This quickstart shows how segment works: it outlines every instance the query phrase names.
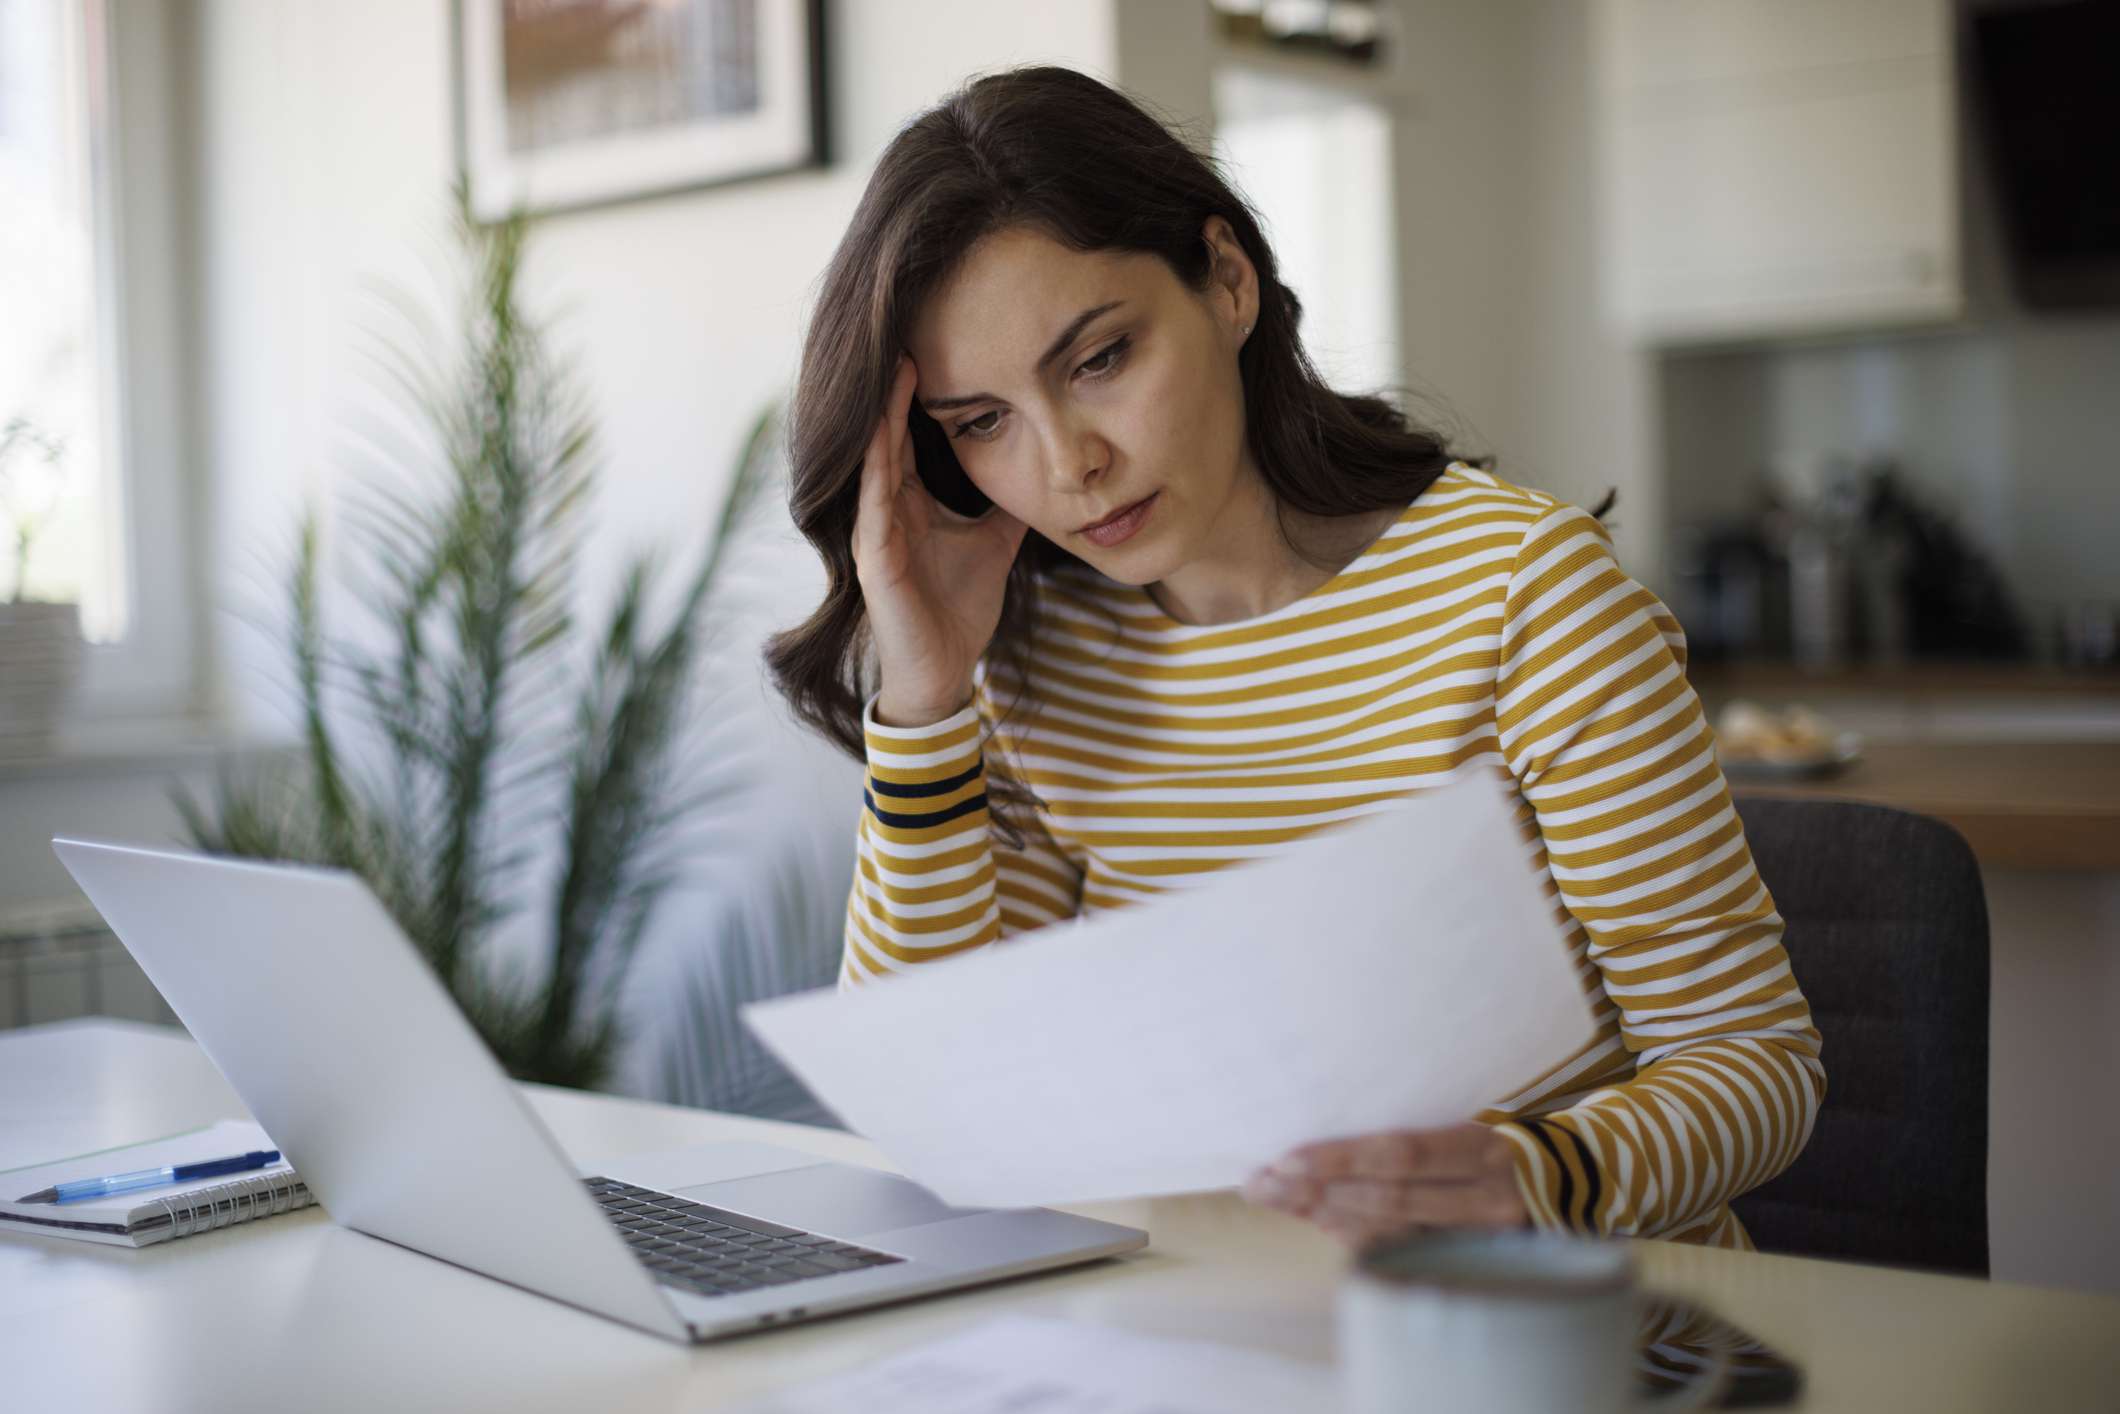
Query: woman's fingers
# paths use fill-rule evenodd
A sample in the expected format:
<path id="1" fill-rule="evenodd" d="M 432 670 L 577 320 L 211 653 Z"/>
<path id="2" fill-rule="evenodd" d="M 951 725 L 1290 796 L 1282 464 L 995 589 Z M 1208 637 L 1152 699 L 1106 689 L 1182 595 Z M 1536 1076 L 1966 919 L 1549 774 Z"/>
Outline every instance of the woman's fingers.
<path id="1" fill-rule="evenodd" d="M 909 357 L 901 354 L 894 371 L 893 382 L 864 452 L 855 530 L 857 567 L 864 557 L 880 553 L 890 540 L 893 504 L 908 478 L 911 462 L 906 411 L 918 373 Z"/>
<path id="2" fill-rule="evenodd" d="M 1271 1166 L 1276 1173 L 1320 1179 L 1417 1177 L 1428 1180 L 1462 1180 L 1487 1176 L 1509 1167 L 1507 1143 L 1483 1124 L 1471 1123 L 1440 1129 L 1417 1131 L 1394 1131 L 1300 1146 Z"/>
<path id="3" fill-rule="evenodd" d="M 864 564 L 873 565 L 888 543 L 893 499 L 890 476 L 882 451 L 883 422 L 879 419 L 877 430 L 870 443 L 862 466 L 853 544 L 858 568 Z"/>
<path id="4" fill-rule="evenodd" d="M 1419 1227 L 1512 1227 L 1527 1221 L 1509 1143 L 1487 1126 L 1474 1123 L 1435 1130 L 1388 1132 L 1302 1146 L 1253 1174 L 1243 1189 L 1247 1199 L 1298 1215 L 1352 1241 Z"/>
<path id="5" fill-rule="evenodd" d="M 893 454 L 896 470 L 896 495 L 898 504 L 917 534 L 923 534 L 935 520 L 933 513 L 937 505 L 923 480 L 918 473 L 915 448 L 907 420 L 898 422 Z"/>
<path id="6" fill-rule="evenodd" d="M 918 474 L 916 456 L 908 423 L 899 422 L 897 438 L 892 450 L 896 470 L 895 477 L 899 491 L 925 490 L 925 484 Z"/>
<path id="7" fill-rule="evenodd" d="M 894 380 L 885 407 L 886 441 L 893 461 L 894 491 L 905 481 L 913 479 L 914 462 L 909 427 L 909 407 L 917 381 L 917 369 L 909 356 L 901 354 L 895 369 Z"/>

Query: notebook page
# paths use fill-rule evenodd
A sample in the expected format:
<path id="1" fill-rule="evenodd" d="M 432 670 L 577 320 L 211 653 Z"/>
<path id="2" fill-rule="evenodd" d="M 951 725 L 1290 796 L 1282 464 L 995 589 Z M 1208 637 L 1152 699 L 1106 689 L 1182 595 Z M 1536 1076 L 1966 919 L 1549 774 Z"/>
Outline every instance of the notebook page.
<path id="1" fill-rule="evenodd" d="M 285 1160 L 242 1174 L 222 1175 L 81 1202 L 62 1204 L 22 1204 L 14 1200 L 62 1181 L 198 1161 L 276 1147 L 256 1122 L 230 1120 L 163 1138 L 0 1172 L 0 1219 L 54 1219 L 124 1228 L 162 1213 L 161 1202 L 239 1179 L 294 1173 Z"/>

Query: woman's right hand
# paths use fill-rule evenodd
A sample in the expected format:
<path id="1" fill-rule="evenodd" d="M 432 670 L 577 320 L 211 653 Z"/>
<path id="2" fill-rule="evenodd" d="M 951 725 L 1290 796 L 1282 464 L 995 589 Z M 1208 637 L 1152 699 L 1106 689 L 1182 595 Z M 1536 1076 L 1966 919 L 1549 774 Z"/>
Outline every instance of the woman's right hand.
<path id="1" fill-rule="evenodd" d="M 958 712 L 971 699 L 974 667 L 997 629 L 1008 574 L 1028 528 L 996 506 L 976 521 L 957 516 L 934 499 L 916 472 L 908 413 L 918 371 L 909 356 L 901 355 L 884 409 L 865 452 L 852 550 L 881 673 L 877 718 L 892 726 L 926 726 Z"/>

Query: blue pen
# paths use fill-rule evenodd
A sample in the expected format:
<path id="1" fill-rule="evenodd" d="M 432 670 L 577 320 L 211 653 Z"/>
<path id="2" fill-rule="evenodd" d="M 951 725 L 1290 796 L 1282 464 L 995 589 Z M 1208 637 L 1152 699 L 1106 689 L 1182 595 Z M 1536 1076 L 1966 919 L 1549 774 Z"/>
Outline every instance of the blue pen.
<path id="1" fill-rule="evenodd" d="M 252 1151 L 236 1156 L 94 1178 L 67 1181 L 18 1199 L 19 1203 L 69 1203 L 104 1197 L 140 1189 L 262 1168 L 279 1161 L 280 1151 Z"/>

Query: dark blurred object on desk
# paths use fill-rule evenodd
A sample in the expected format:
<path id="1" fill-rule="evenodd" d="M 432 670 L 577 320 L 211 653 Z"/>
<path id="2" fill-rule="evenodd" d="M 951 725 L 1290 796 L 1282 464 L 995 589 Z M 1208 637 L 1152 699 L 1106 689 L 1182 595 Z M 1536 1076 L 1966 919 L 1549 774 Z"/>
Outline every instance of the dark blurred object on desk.
<path id="1" fill-rule="evenodd" d="M 1994 564 L 1941 512 L 1922 503 L 1888 457 L 1856 465 L 1837 459 L 1826 471 L 1823 494 L 1798 502 L 1763 478 L 1752 515 L 1700 531 L 1681 560 L 1682 618 L 1693 653 L 1705 661 L 1733 658 L 1790 659 L 1810 668 L 1919 659 L 2002 660 L 2026 658 L 2029 644 L 2023 622 Z"/>

